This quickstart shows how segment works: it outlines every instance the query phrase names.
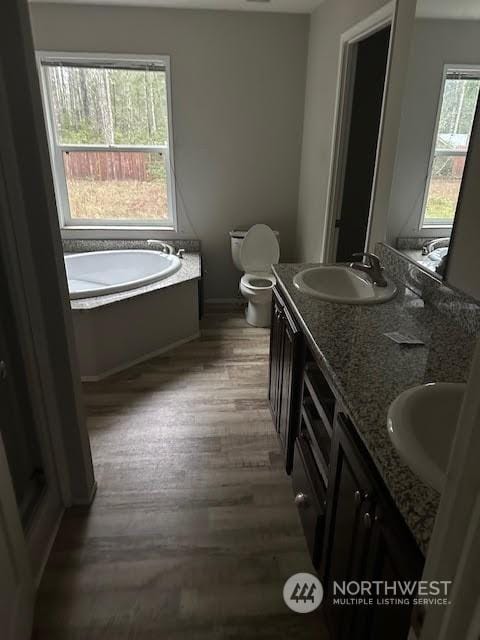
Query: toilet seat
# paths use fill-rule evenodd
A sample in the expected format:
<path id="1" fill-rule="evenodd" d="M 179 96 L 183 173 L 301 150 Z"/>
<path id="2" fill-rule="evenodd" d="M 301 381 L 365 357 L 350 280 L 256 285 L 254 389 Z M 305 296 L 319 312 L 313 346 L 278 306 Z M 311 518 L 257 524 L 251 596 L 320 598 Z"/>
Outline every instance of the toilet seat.
<path id="1" fill-rule="evenodd" d="M 258 291 L 258 292 L 265 291 L 271 289 L 275 286 L 276 282 L 275 276 L 271 273 L 267 272 L 257 272 L 253 273 L 247 273 L 242 276 L 241 280 L 241 284 L 249 289 L 253 292 Z"/>

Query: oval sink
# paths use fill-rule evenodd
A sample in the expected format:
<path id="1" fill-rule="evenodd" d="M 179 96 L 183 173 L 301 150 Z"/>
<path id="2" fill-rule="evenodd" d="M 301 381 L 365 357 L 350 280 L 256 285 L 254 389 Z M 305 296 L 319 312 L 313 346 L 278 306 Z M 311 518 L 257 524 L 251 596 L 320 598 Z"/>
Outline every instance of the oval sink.
<path id="1" fill-rule="evenodd" d="M 298 273 L 293 279 L 293 284 L 301 291 L 329 302 L 352 304 L 373 304 L 385 302 L 393 298 L 397 291 L 395 286 L 389 282 L 386 287 L 375 286 L 368 276 L 355 269 L 341 265 L 321 265 L 321 266 L 309 268 Z"/>
<path id="2" fill-rule="evenodd" d="M 390 439 L 402 459 L 421 480 L 439 492 L 443 490 L 451 447 L 460 411 L 466 385 L 461 383 L 429 383 L 406 390 L 395 399 L 390 406 L 387 418 L 387 426 Z"/>

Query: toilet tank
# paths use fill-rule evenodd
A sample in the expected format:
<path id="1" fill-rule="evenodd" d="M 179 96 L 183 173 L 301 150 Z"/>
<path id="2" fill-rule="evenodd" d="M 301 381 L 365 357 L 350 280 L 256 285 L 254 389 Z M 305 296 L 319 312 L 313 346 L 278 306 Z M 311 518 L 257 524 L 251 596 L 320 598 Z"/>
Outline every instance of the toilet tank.
<path id="1" fill-rule="evenodd" d="M 234 263 L 236 267 L 239 271 L 244 272 L 244 269 L 241 263 L 240 258 L 240 252 L 241 246 L 246 235 L 249 229 L 238 229 L 230 231 L 231 247 L 232 257 Z M 274 231 L 277 238 L 279 240 L 279 231 Z"/>

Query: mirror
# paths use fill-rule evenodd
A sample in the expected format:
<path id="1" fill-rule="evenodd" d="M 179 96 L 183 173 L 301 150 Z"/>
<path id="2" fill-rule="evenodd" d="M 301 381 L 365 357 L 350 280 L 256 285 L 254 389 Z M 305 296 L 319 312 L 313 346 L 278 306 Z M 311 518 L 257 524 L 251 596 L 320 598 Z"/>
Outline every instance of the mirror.
<path id="1" fill-rule="evenodd" d="M 388 218 L 387 242 L 439 277 L 444 276 L 458 200 L 480 87 L 480 4 L 465 0 L 453 2 L 433 0 L 418 0 L 417 9 L 405 89 Z"/>

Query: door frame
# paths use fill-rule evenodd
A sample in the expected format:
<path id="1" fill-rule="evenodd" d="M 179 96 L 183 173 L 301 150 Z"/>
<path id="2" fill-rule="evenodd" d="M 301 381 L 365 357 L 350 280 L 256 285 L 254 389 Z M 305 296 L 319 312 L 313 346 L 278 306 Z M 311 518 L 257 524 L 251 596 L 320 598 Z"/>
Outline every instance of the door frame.
<path id="1" fill-rule="evenodd" d="M 33 620 L 35 588 L 28 556 L 26 543 L 21 524 L 14 491 L 8 467 L 8 463 L 2 437 L 0 433 L 0 595 L 3 599 L 0 603 L 0 623 L 2 627 L 2 636 L 9 640 L 26 640 L 30 638 Z"/>
<path id="2" fill-rule="evenodd" d="M 35 429 L 38 440 L 47 481 L 47 487 L 40 499 L 31 523 L 24 534 L 34 581 L 38 585 L 65 508 L 72 500 L 68 463 L 61 432 L 60 419 L 55 399 L 55 392 L 44 334 L 44 321 L 37 289 L 35 272 L 26 227 L 28 223 L 23 202 L 17 166 L 17 157 L 12 139 L 9 112 L 5 97 L 6 93 L 2 66 L 0 61 L 0 137 L 2 141 L 0 148 L 0 248 L 9 278 L 9 293 L 20 342 L 19 346 L 24 364 Z"/>
<path id="3" fill-rule="evenodd" d="M 327 194 L 326 223 L 322 246 L 322 261 L 327 262 L 334 262 L 337 241 L 336 224 L 340 216 L 348 146 L 347 144 L 350 131 L 351 113 L 358 45 L 363 40 L 386 27 L 391 25 L 390 43 L 385 82 L 379 138 L 381 133 L 386 92 L 388 83 L 393 33 L 393 25 L 395 9 L 395 2 L 391 1 L 387 4 L 342 34 L 340 38 L 340 48 L 337 78 L 337 90 L 335 104 L 334 131 L 331 150 L 330 171 Z M 370 215 L 373 207 L 370 203 Z M 378 146 L 376 163 L 378 161 Z M 372 185 L 372 195 L 374 190 Z"/>

